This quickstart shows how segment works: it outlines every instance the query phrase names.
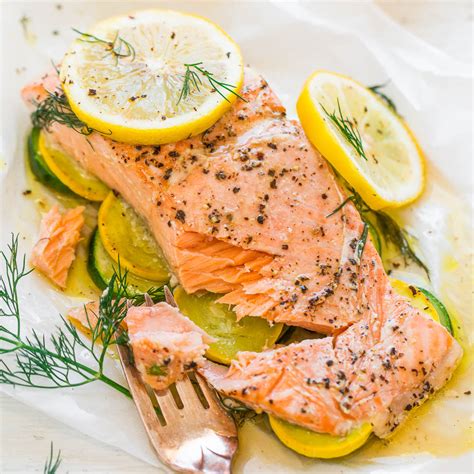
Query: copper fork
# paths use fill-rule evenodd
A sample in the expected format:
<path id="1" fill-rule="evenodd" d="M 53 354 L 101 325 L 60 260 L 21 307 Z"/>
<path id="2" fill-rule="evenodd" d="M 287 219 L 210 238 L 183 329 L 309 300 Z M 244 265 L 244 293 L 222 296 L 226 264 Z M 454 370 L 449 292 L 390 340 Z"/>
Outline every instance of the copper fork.
<path id="1" fill-rule="evenodd" d="M 135 403 L 152 445 L 161 461 L 175 471 L 190 473 L 222 474 L 231 473 L 231 463 L 238 446 L 237 429 L 233 419 L 222 406 L 215 393 L 199 374 L 187 374 L 185 379 L 176 383 L 164 391 L 155 391 L 143 383 L 137 370 L 130 361 L 129 349 L 119 344 L 118 351 L 124 372 Z M 176 307 L 176 303 L 170 290 L 165 286 L 165 296 L 168 303 Z M 146 294 L 145 305 L 153 305 L 152 301 Z"/>

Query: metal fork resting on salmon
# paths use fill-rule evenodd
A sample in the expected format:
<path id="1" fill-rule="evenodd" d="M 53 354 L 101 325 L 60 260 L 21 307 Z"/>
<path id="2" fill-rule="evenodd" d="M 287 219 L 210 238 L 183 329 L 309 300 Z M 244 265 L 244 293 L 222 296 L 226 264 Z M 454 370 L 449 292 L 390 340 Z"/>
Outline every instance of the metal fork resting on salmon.
<path id="1" fill-rule="evenodd" d="M 372 421 L 379 435 L 386 435 L 408 409 L 448 380 L 461 356 L 461 348 L 442 326 L 429 320 L 393 292 L 378 255 L 369 239 L 363 239 L 364 225 L 352 202 L 343 205 L 345 197 L 327 163 L 309 143 L 298 123 L 286 119 L 284 107 L 262 78 L 247 70 L 242 95 L 246 101 L 239 101 L 210 129 L 198 136 L 163 146 L 136 146 L 117 143 L 96 132 L 86 137 L 60 124 L 52 125 L 47 135 L 48 145 L 62 149 L 116 191 L 146 220 L 178 281 L 188 293 L 204 290 L 222 294 L 220 302 L 233 305 L 238 317 L 259 316 L 271 321 L 302 327 L 334 336 L 261 353 L 241 353 L 226 377 L 210 377 L 216 388 L 253 406 L 320 432 L 342 434 L 363 421 Z M 57 76 L 52 73 L 22 91 L 26 102 L 37 103 L 60 86 Z"/>

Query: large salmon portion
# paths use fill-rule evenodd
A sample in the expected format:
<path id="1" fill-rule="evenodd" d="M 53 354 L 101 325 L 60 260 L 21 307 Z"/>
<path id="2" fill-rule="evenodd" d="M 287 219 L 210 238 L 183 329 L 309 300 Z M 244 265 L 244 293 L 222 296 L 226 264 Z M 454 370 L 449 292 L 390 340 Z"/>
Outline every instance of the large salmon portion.
<path id="1" fill-rule="evenodd" d="M 136 146 L 117 143 L 96 132 L 86 137 L 63 125 L 53 124 L 47 137 L 51 146 L 58 147 L 78 160 L 86 168 L 123 196 L 148 223 L 174 274 L 187 292 L 205 290 L 224 294 L 220 302 L 233 304 L 238 317 L 251 315 L 327 333 L 343 329 L 359 319 L 363 304 L 357 248 L 363 231 L 363 223 L 350 202 L 332 216 L 327 218 L 345 199 L 326 161 L 308 142 L 299 124 L 286 118 L 285 109 L 264 80 L 247 69 L 242 99 L 210 129 L 198 136 L 167 146 Z M 28 103 L 39 103 L 50 92 L 61 90 L 56 72 L 43 77 L 41 81 L 25 88 L 22 94 Z M 371 259 L 378 260 L 369 241 L 365 244 Z"/>
<path id="2" fill-rule="evenodd" d="M 212 367 L 206 368 L 202 374 L 220 393 L 234 398 L 259 411 L 263 411 L 317 432 L 344 436 L 363 423 L 371 423 L 375 434 L 380 437 L 386 437 L 404 420 L 411 410 L 419 406 L 448 381 L 462 356 L 462 350 L 454 338 L 439 324 L 411 307 L 405 299 L 394 294 L 386 278 L 381 284 L 385 297 L 378 308 L 337 336 L 309 340 L 260 353 L 241 352 L 228 370 L 217 371 Z"/>

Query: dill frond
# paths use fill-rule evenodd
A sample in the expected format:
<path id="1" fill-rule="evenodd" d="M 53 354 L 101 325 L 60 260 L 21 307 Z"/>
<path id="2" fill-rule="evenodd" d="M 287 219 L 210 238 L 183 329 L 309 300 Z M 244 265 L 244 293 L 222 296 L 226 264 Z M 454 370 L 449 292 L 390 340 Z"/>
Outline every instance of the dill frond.
<path id="1" fill-rule="evenodd" d="M 0 383 L 24 387 L 50 389 L 78 387 L 99 380 L 130 398 L 130 391 L 105 375 L 104 370 L 105 357 L 110 347 L 117 343 L 116 335 L 125 316 L 127 307 L 126 292 L 127 284 L 126 275 L 114 275 L 99 301 L 99 311 L 96 324 L 87 314 L 88 326 L 91 336 L 90 340 L 83 340 L 74 326 L 61 316 L 62 323 L 51 336 L 47 337 L 33 330 L 27 336 L 23 335 L 21 324 L 21 311 L 19 306 L 18 287 L 22 279 L 30 273 L 25 267 L 25 257 L 18 258 L 18 236 L 13 236 L 6 252 L 0 251 L 4 267 L 0 275 L 0 356 Z M 90 356 L 93 366 L 86 365 L 78 359 L 78 354 L 86 351 Z M 14 324 L 9 323 L 13 318 Z"/>
<path id="2" fill-rule="evenodd" d="M 416 254 L 412 248 L 408 240 L 407 233 L 404 229 L 402 229 L 392 217 L 385 213 L 380 211 L 376 213 L 377 223 L 381 232 L 389 242 L 391 242 L 399 251 L 405 260 L 411 260 L 425 271 L 428 277 L 430 276 L 429 269 L 425 264 Z"/>
<path id="3" fill-rule="evenodd" d="M 246 421 L 256 421 L 259 415 L 253 410 L 249 408 L 243 403 L 232 398 L 221 395 L 219 392 L 215 392 L 221 405 L 234 419 L 236 423 L 239 427 L 243 425 Z"/>
<path id="4" fill-rule="evenodd" d="M 325 217 L 331 217 L 344 207 L 349 202 L 353 203 L 357 209 L 364 223 L 364 229 L 363 233 L 370 230 L 373 236 L 381 243 L 383 239 L 387 242 L 391 243 L 405 260 L 410 260 L 423 269 L 429 278 L 430 274 L 428 267 L 425 264 L 415 253 L 408 240 L 406 231 L 398 225 L 398 223 L 390 216 L 384 212 L 372 210 L 365 202 L 359 194 L 344 181 L 345 185 L 352 194 L 350 195 L 330 213 Z"/>
<path id="5" fill-rule="evenodd" d="M 90 43 L 104 44 L 106 52 L 104 58 L 110 55 L 114 56 L 117 63 L 120 58 L 126 58 L 130 57 L 133 62 L 137 54 L 136 53 L 135 48 L 127 41 L 119 35 L 119 32 L 117 31 L 113 41 L 105 40 L 94 35 L 88 33 L 82 32 L 78 29 L 72 28 L 73 31 L 80 35 L 79 41 Z"/>
<path id="6" fill-rule="evenodd" d="M 380 90 L 386 87 L 390 81 L 387 81 L 386 83 L 369 86 L 368 89 L 379 96 L 386 104 L 395 114 L 400 115 L 398 112 L 397 108 L 393 100 L 383 92 Z"/>
<path id="7" fill-rule="evenodd" d="M 44 467 L 43 474 L 56 474 L 57 471 L 62 461 L 61 456 L 61 451 L 59 450 L 55 459 L 54 454 L 54 447 L 52 442 L 51 442 L 49 455 L 45 463 Z"/>
<path id="8" fill-rule="evenodd" d="M 366 243 L 368 235 L 369 227 L 368 225 L 365 221 L 362 233 L 360 239 L 357 241 L 355 251 L 356 256 L 358 263 L 360 263 L 362 258 L 363 253 Z"/>
<path id="9" fill-rule="evenodd" d="M 48 92 L 47 98 L 35 104 L 36 108 L 31 115 L 31 119 L 33 127 L 41 128 L 49 131 L 52 124 L 57 123 L 64 125 L 83 135 L 90 135 L 94 130 L 78 118 L 72 110 L 68 101 L 65 95 L 62 91 L 56 91 L 54 92 Z"/>
<path id="10" fill-rule="evenodd" d="M 229 102 L 228 98 L 224 95 L 222 91 L 225 90 L 242 100 L 246 102 L 248 101 L 235 91 L 235 86 L 221 81 L 215 78 L 214 74 L 203 68 L 203 62 L 195 62 L 197 63 L 184 64 L 186 70 L 183 79 L 183 83 L 180 95 L 177 104 L 184 100 L 195 91 L 200 91 L 200 88 L 203 84 L 202 80 L 206 80 L 210 87 L 228 102 Z"/>
<path id="11" fill-rule="evenodd" d="M 339 131 L 349 143 L 354 148 L 358 155 L 367 161 L 367 157 L 365 153 L 361 136 L 359 131 L 356 125 L 351 122 L 348 118 L 343 116 L 340 104 L 337 98 L 337 112 L 336 109 L 333 113 L 329 113 L 324 106 L 320 102 L 320 105 L 326 115 L 333 123 Z"/>

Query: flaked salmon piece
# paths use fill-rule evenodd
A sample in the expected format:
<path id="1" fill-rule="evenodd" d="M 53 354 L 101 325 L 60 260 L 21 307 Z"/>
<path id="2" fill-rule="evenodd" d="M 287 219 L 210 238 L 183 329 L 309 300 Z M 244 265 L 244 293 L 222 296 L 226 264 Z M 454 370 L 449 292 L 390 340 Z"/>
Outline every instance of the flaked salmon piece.
<path id="1" fill-rule="evenodd" d="M 84 223 L 84 219 L 83 215 L 84 207 L 81 206 L 68 210 L 63 214 L 60 213 L 58 206 L 54 206 L 49 212 L 45 214 L 41 220 L 39 238 L 32 251 L 30 261 L 31 265 L 41 272 L 57 285 L 62 288 L 66 287 L 67 278 L 69 269 L 75 258 L 76 247 L 80 239 L 80 233 Z"/>
<path id="2" fill-rule="evenodd" d="M 72 320 L 77 324 L 78 323 L 86 330 L 92 329 L 96 326 L 99 315 L 99 301 L 91 301 L 79 307 L 71 308 L 68 312 L 68 319 Z"/>
<path id="3" fill-rule="evenodd" d="M 22 89 L 21 94 L 26 100 L 29 106 L 33 108 L 38 104 L 48 97 L 49 94 L 62 93 L 62 91 L 56 69 L 53 68 L 45 74 L 37 81 L 35 81 Z"/>
<path id="4" fill-rule="evenodd" d="M 462 350 L 453 337 L 440 325 L 412 308 L 403 297 L 396 296 L 385 280 L 384 293 L 386 297 L 381 304 L 381 312 L 372 311 L 362 320 L 354 324 L 339 336 L 305 341 L 262 353 L 246 352 L 240 353 L 227 372 L 215 371 L 213 367 L 205 367 L 200 371 L 214 387 L 223 394 L 234 398 L 257 410 L 264 411 L 317 432 L 343 436 L 366 421 L 372 423 L 375 434 L 381 438 L 388 436 L 403 420 L 412 409 L 420 405 L 435 391 L 446 383 L 462 356 Z"/>
<path id="5" fill-rule="evenodd" d="M 144 381 L 156 390 L 163 390 L 173 383 L 183 378 L 186 372 L 203 364 L 204 360 L 203 356 L 209 344 L 215 340 L 176 309 L 166 303 L 159 303 L 150 307 L 143 306 L 130 308 L 125 319 L 128 329 L 128 334 L 134 357 L 135 365 Z"/>
<path id="6" fill-rule="evenodd" d="M 336 318 L 317 308 L 325 301 L 331 299 L 344 272 L 359 273 L 353 243 L 362 236 L 362 222 L 352 203 L 347 203 L 335 216 L 327 217 L 345 198 L 325 160 L 308 142 L 299 124 L 286 118 L 284 107 L 262 78 L 247 70 L 242 94 L 246 101 L 239 101 L 212 127 L 201 135 L 177 143 L 160 146 L 136 146 L 117 143 L 95 132 L 86 137 L 60 124 L 51 125 L 47 141 L 79 161 L 83 166 L 119 193 L 148 223 L 174 274 L 187 292 L 206 290 L 225 294 L 220 301 L 234 305 L 238 317 L 257 315 L 272 321 L 296 325 L 327 333 L 349 326 L 360 318 L 357 308 Z M 37 102 L 40 93 L 36 84 L 23 90 L 25 102 Z M 52 76 L 48 74 L 45 88 L 53 89 Z M 346 288 L 345 293 L 353 293 L 353 288 Z"/>

